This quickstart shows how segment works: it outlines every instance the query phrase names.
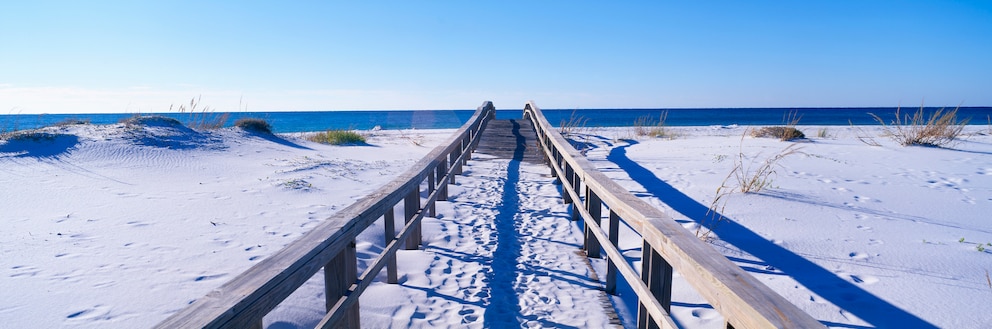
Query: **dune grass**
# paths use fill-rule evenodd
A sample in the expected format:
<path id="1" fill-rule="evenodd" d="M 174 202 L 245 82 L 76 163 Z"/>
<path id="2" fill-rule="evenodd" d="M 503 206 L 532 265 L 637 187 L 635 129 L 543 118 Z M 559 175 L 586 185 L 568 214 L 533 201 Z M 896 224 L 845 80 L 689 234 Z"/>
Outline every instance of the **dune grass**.
<path id="1" fill-rule="evenodd" d="M 798 111 L 793 111 L 786 113 L 783 117 L 783 126 L 763 127 L 752 131 L 752 137 L 764 137 L 777 138 L 783 141 L 789 141 L 806 138 L 805 134 L 796 128 L 802 116 L 798 115 Z"/>
<path id="2" fill-rule="evenodd" d="M 708 242 L 711 233 L 724 219 L 721 214 L 725 211 L 727 204 L 727 196 L 736 193 L 756 193 L 771 187 L 782 159 L 798 154 L 804 154 L 798 144 L 790 144 L 777 153 L 760 161 L 759 155 L 748 160 L 744 153 L 743 141 L 746 134 L 741 136 L 740 150 L 734 162 L 734 166 L 716 190 L 714 198 L 710 204 L 707 215 L 712 217 L 705 220 L 696 230 L 696 237 Z M 722 161 L 726 157 L 718 157 L 718 161 Z"/>
<path id="3" fill-rule="evenodd" d="M 577 115 L 576 111 L 573 111 L 570 116 L 568 120 L 561 120 L 559 126 L 559 131 L 561 135 L 566 136 L 570 134 L 574 134 L 579 133 L 580 130 L 585 129 L 588 119 L 580 115 Z"/>
<path id="4" fill-rule="evenodd" d="M 366 141 L 366 137 L 352 130 L 327 130 L 327 131 L 314 134 L 307 137 L 308 140 L 315 142 L 326 144 L 335 145 L 364 144 Z"/>
<path id="5" fill-rule="evenodd" d="M 238 127 L 244 130 L 259 133 L 272 134 L 271 126 L 266 120 L 258 118 L 242 118 L 234 121 L 234 126 Z"/>
<path id="6" fill-rule="evenodd" d="M 649 137 L 662 138 L 660 137 L 674 138 L 675 136 L 666 129 L 666 122 L 668 114 L 668 111 L 662 111 L 657 120 L 650 116 L 645 116 L 637 118 L 634 123 L 634 135 L 641 137 Z"/>
<path id="7" fill-rule="evenodd" d="M 200 101 L 200 96 L 192 98 L 188 105 L 184 104 L 180 104 L 176 110 L 181 114 L 186 114 L 187 118 L 185 124 L 188 127 L 201 130 L 205 129 L 209 130 L 222 128 L 228 120 L 230 115 L 229 113 L 217 113 L 208 106 L 201 106 Z M 172 112 L 175 107 L 170 105 L 169 111 Z"/>
<path id="8" fill-rule="evenodd" d="M 968 123 L 970 119 L 960 119 L 957 114 L 958 108 L 945 112 L 944 107 L 927 116 L 922 104 L 915 113 L 902 115 L 901 108 L 896 108 L 895 119 L 888 123 L 876 114 L 868 113 L 884 127 L 886 134 L 895 141 L 904 146 L 916 146 L 945 147 L 952 143 L 960 137 L 964 128 Z"/>

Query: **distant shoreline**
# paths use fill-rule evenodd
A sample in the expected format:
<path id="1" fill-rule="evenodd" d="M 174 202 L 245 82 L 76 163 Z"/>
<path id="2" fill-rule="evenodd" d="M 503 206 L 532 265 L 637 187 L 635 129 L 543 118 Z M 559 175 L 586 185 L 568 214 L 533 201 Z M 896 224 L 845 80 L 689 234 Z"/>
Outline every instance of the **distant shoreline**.
<path id="1" fill-rule="evenodd" d="M 227 115 L 226 127 L 239 118 L 259 118 L 267 120 L 277 133 L 289 133 L 338 129 L 372 130 L 376 128 L 388 130 L 409 129 L 446 129 L 459 128 L 472 114 L 474 110 L 390 110 L 385 111 L 229 112 L 165 113 L 62 114 L 0 114 L 0 131 L 24 130 L 48 126 L 68 120 L 81 120 L 96 124 L 110 124 L 138 115 L 159 115 L 174 118 L 184 122 L 210 120 Z M 590 127 L 627 127 L 637 125 L 638 120 L 656 121 L 665 113 L 665 126 L 685 126 L 780 125 L 797 118 L 799 125 L 845 126 L 850 125 L 880 125 L 869 113 L 875 114 L 888 121 L 895 118 L 896 107 L 858 107 L 854 108 L 715 108 L 675 109 L 551 109 L 543 111 L 553 125 L 574 124 Z M 970 118 L 970 125 L 992 125 L 992 107 L 960 107 L 958 111 L 959 118 Z M 497 110 L 497 119 L 521 118 L 521 110 Z M 915 112 L 918 108 L 907 107 L 902 109 L 902 115 Z M 938 107 L 926 107 L 925 111 L 930 114 L 943 108 Z"/>

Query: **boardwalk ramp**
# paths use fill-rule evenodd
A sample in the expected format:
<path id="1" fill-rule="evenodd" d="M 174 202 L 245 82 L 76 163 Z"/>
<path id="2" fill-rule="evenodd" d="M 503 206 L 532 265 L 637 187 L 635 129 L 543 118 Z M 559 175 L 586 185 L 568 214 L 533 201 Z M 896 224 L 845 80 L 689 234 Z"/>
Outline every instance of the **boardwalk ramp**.
<path id="1" fill-rule="evenodd" d="M 399 251 L 399 259 L 427 258 L 421 265 L 400 266 L 401 275 L 407 279 L 398 285 L 373 285 L 365 294 L 370 298 L 387 301 L 376 306 L 374 311 L 363 310 L 362 324 L 373 327 L 463 327 L 516 328 L 524 327 L 589 328 L 618 327 L 620 322 L 582 250 L 582 229 L 570 220 L 568 205 L 563 204 L 553 179 L 538 153 L 534 130 L 528 121 L 512 120 L 491 120 L 482 134 L 478 147 L 455 185 L 450 187 L 448 202 L 438 202 L 437 218 L 424 218 L 424 248 L 418 251 Z"/>

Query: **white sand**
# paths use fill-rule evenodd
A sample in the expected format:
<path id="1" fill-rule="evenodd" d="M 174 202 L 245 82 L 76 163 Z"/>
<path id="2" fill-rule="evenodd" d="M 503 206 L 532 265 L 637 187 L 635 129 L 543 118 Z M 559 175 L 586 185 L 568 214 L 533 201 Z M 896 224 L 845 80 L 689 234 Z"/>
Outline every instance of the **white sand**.
<path id="1" fill-rule="evenodd" d="M 133 328 L 151 326 L 288 244 L 321 220 L 383 184 L 428 153 L 432 147 L 447 138 L 454 130 L 380 132 L 369 140 L 370 146 L 327 146 L 288 136 L 278 137 L 250 134 L 235 128 L 202 133 L 153 121 L 149 126 L 133 129 L 121 125 L 107 126 L 80 125 L 51 131 L 62 136 L 34 141 L 14 141 L 0 145 L 0 222 L 5 223 L 0 238 L 0 323 L 10 328 L 49 327 Z"/>
<path id="2" fill-rule="evenodd" d="M 728 219 L 717 224 L 712 246 L 824 324 L 841 328 L 873 327 L 896 328 L 919 328 L 934 325 L 946 328 L 984 328 L 992 321 L 988 306 L 992 296 L 988 275 L 992 268 L 992 200 L 992 140 L 987 127 L 968 127 L 972 135 L 948 148 L 903 147 L 882 136 L 880 127 L 829 127 L 827 138 L 813 138 L 798 145 L 803 152 L 780 160 L 770 188 L 757 193 L 726 195 L 721 214 Z M 674 139 L 643 139 L 633 144 L 613 140 L 630 136 L 629 128 L 593 131 L 590 140 L 595 146 L 587 153 L 611 177 L 684 223 L 685 227 L 695 233 L 700 221 L 712 218 L 706 212 L 740 153 L 745 155 L 744 165 L 765 160 L 792 144 L 773 139 L 741 137 L 746 127 L 696 127 L 671 129 L 678 137 Z M 678 321 L 690 327 L 720 326 L 705 301 L 675 288 L 673 313 Z M 857 140 L 858 135 L 873 136 L 882 146 L 869 146 Z M 809 135 L 815 135 L 820 127 L 799 127 Z M 727 185 L 737 185 L 732 176 Z"/>
<path id="3" fill-rule="evenodd" d="M 120 126 L 73 126 L 51 130 L 63 134 L 34 141 L 0 142 L 0 222 L 0 322 L 6 327 L 150 327 L 293 240 L 322 219 L 397 175 L 446 138 L 452 131 L 381 132 L 365 146 L 328 147 L 289 136 L 266 138 L 234 129 L 201 133 L 153 122 L 139 130 Z M 977 329 L 992 321 L 987 306 L 992 297 L 986 271 L 992 271 L 992 248 L 976 250 L 992 240 L 992 137 L 975 135 L 949 149 L 898 146 L 880 137 L 881 147 L 863 145 L 849 127 L 832 127 L 828 137 L 801 144 L 803 154 L 782 159 L 772 187 L 759 193 L 728 195 L 722 213 L 728 219 L 718 224 L 711 245 L 820 321 L 839 328 L 936 326 Z M 366 325 L 456 326 L 484 322 L 494 289 L 479 282 L 496 282 L 485 274 L 497 269 L 515 271 L 513 279 L 499 278 L 518 294 L 503 295 L 520 307 L 517 323 L 539 318 L 563 325 L 599 326 L 605 318 L 590 310 L 572 314 L 564 294 L 554 295 L 541 271 L 523 271 L 538 265 L 526 263 L 516 267 L 474 262 L 466 255 L 499 253 L 498 208 L 505 190 L 496 183 L 509 164 L 489 160 L 473 162 L 452 192 L 452 202 L 439 204 L 439 218 L 425 218 L 426 251 L 400 251 L 401 286 L 375 284 L 361 301 Z M 629 128 L 591 130 L 589 157 L 623 185 L 668 212 L 694 232 L 737 155 L 768 157 L 790 143 L 767 139 L 740 138 L 744 127 L 672 128 L 681 135 L 675 139 L 644 139 L 630 146 L 615 137 L 630 137 Z M 265 319 L 269 328 L 294 328 L 319 321 L 324 302 L 318 276 Z M 704 302 L 677 283 L 672 313 L 686 327 L 715 327 L 722 321 Z M 546 186 L 517 184 L 519 207 L 547 210 L 553 224 L 565 209 Z M 552 237 L 568 250 L 577 248 L 574 224 L 557 222 Z M 359 257 L 367 262 L 383 237 L 374 229 L 359 237 Z M 521 166 L 520 180 L 546 178 L 539 167 Z M 639 242 L 632 238 L 620 243 L 626 255 L 638 256 Z M 552 277 L 583 275 L 581 267 L 571 274 L 552 272 Z M 539 265 L 555 268 L 572 266 L 551 261 Z M 623 314 L 628 294 L 616 299 Z M 502 316 L 489 324 L 514 322 Z M 802 127 L 807 134 L 815 134 L 816 128 Z M 865 130 L 878 137 L 878 127 Z"/>

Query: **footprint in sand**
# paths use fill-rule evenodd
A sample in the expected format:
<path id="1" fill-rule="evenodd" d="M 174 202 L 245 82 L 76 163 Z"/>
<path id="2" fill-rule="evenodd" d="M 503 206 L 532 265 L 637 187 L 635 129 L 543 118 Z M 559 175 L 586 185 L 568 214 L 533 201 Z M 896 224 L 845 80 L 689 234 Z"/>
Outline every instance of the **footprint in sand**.
<path id="1" fill-rule="evenodd" d="M 709 320 L 717 318 L 720 316 L 718 312 L 712 309 L 698 308 L 700 309 L 695 309 L 691 312 L 692 316 L 700 319 Z"/>
<path id="2" fill-rule="evenodd" d="M 880 201 L 872 199 L 873 198 L 862 196 L 854 196 L 855 201 L 863 203 L 874 202 L 880 202 Z"/>
<path id="3" fill-rule="evenodd" d="M 876 283 L 880 281 L 879 278 L 869 275 L 850 275 L 851 280 L 852 280 L 856 283 L 862 284 L 869 285 Z"/>
<path id="4" fill-rule="evenodd" d="M 66 316 L 67 319 L 78 320 L 82 320 L 91 319 L 99 317 L 106 317 L 110 312 L 110 308 L 104 305 L 95 305 L 93 307 L 77 311 L 71 313 Z"/>
<path id="5" fill-rule="evenodd" d="M 868 258 L 869 257 L 867 253 L 861 252 L 852 252 L 848 255 L 850 259 L 857 260 L 863 260 Z"/>

